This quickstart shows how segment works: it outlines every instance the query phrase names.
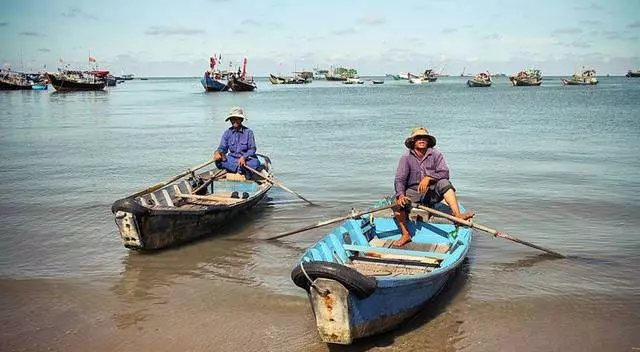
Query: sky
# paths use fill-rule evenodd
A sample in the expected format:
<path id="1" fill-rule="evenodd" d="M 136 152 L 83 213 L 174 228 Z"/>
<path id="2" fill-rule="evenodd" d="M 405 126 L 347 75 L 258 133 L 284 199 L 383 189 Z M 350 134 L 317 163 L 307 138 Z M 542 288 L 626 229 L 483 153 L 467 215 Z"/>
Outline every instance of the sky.
<path id="1" fill-rule="evenodd" d="M 199 76 L 207 69 L 210 55 L 221 54 L 225 64 L 238 65 L 244 57 L 248 58 L 248 73 L 263 77 L 270 73 L 287 74 L 295 70 L 342 66 L 356 68 L 361 75 L 380 75 L 402 72 L 420 72 L 427 68 L 453 75 L 486 71 L 511 74 L 525 68 L 538 68 L 546 75 L 569 75 L 584 66 L 595 69 L 599 74 L 624 75 L 628 69 L 640 69 L 640 0 L 549 0 L 529 1 L 395 0 L 391 1 L 231 0 L 134 1 L 28 0 L 0 0 L 0 62 L 18 71 L 56 70 L 61 61 L 75 68 L 87 68 L 89 55 L 95 57 L 99 68 L 139 76 Z"/>

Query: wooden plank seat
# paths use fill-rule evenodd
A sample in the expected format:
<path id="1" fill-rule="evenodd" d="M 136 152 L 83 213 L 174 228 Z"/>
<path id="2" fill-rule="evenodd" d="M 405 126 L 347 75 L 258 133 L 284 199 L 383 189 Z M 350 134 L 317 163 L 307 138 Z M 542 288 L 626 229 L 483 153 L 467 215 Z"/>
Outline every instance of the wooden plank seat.
<path id="1" fill-rule="evenodd" d="M 384 258 L 404 259 L 431 262 L 436 262 L 444 259 L 449 255 L 446 254 L 428 251 L 419 251 L 393 248 L 389 248 L 365 246 L 351 245 L 346 244 L 343 245 L 344 249 L 354 252 L 361 252 L 368 256 L 374 256 Z"/>

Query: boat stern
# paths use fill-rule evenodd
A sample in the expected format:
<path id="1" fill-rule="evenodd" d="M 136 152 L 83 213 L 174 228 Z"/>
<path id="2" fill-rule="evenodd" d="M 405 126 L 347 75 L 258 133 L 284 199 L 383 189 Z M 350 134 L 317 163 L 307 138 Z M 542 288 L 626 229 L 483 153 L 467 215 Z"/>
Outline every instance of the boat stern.
<path id="1" fill-rule="evenodd" d="M 124 246 L 129 249 L 142 249 L 143 245 L 134 214 L 120 210 L 115 212 L 115 221 L 121 238 Z"/>
<path id="2" fill-rule="evenodd" d="M 316 320 L 316 323 L 321 340 L 326 343 L 346 344 L 350 344 L 356 336 L 354 336 L 352 323 L 349 311 L 349 301 L 351 298 L 349 292 L 343 285 L 336 281 L 329 279 L 319 278 L 314 281 L 315 289 L 311 287 L 309 295 Z"/>

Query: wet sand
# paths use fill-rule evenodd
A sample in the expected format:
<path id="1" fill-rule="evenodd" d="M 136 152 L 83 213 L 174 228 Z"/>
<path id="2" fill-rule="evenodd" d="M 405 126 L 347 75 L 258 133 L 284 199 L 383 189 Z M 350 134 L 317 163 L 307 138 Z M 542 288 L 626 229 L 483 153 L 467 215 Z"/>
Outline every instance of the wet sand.
<path id="1" fill-rule="evenodd" d="M 629 302 L 614 302 L 609 296 L 607 304 L 589 305 L 593 297 L 586 298 L 579 306 L 570 303 L 582 297 L 564 297 L 564 301 L 556 296 L 550 299 L 497 299 L 493 301 L 470 300 L 469 274 L 459 273 L 442 294 L 425 309 L 397 330 L 355 343 L 350 346 L 328 346 L 319 341 L 306 297 L 273 293 L 263 288 L 199 278 L 182 278 L 169 285 L 161 285 L 150 288 L 122 279 L 89 281 L 65 279 L 0 280 L 1 341 L 0 351 L 131 351 L 144 350 L 167 351 L 489 351 L 631 351 L 640 346 L 639 309 L 621 312 L 617 307 L 629 306 Z"/>

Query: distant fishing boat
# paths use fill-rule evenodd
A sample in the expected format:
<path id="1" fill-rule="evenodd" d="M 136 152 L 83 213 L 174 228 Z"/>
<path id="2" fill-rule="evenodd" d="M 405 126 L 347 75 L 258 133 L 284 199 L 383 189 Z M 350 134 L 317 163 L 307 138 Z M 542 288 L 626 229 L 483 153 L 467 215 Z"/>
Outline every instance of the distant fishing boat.
<path id="1" fill-rule="evenodd" d="M 250 210 L 264 198 L 272 184 L 259 178 L 255 180 L 247 179 L 241 174 L 229 174 L 222 170 L 212 169 L 198 174 L 191 173 L 189 178 L 178 178 L 158 188 L 152 186 L 147 190 L 137 193 L 114 202 L 111 208 L 124 246 L 129 249 L 140 250 L 155 250 L 175 245 L 213 234 L 239 214 Z M 257 155 L 264 168 L 261 173 L 266 176 L 272 176 L 270 159 L 263 155 Z M 186 172 L 182 177 L 189 176 Z"/>
<path id="2" fill-rule="evenodd" d="M 372 80 L 372 82 L 371 80 L 372 84 L 384 84 L 384 80 Z"/>
<path id="3" fill-rule="evenodd" d="M 247 64 L 247 58 L 244 58 L 242 68 L 243 69 L 237 73 L 239 74 L 232 74 L 228 80 L 228 84 L 231 90 L 236 92 L 240 92 L 251 91 L 255 90 L 257 87 L 254 81 L 253 77 L 247 76 L 246 66 Z"/>
<path id="4" fill-rule="evenodd" d="M 395 80 L 408 80 L 409 78 L 409 74 L 406 72 L 402 72 L 396 75 L 392 74 L 386 74 L 386 76 L 394 79 Z"/>
<path id="5" fill-rule="evenodd" d="M 203 78 L 201 79 L 201 83 L 204 88 L 206 92 L 215 92 L 226 91 L 230 89 L 229 85 L 225 82 L 229 77 L 231 73 L 227 71 L 221 71 L 216 69 L 216 65 L 219 59 L 215 55 L 210 58 L 210 67 L 204 74 Z"/>
<path id="6" fill-rule="evenodd" d="M 335 68 L 331 67 L 327 74 L 325 74 L 325 79 L 328 81 L 345 81 L 349 78 L 357 77 L 358 73 L 356 69 L 340 67 Z"/>
<path id="7" fill-rule="evenodd" d="M 640 77 L 640 70 L 629 70 L 625 76 L 628 77 Z"/>
<path id="8" fill-rule="evenodd" d="M 86 71 L 62 70 L 56 73 L 46 73 L 47 79 L 57 91 L 99 91 L 104 89 L 106 85 L 106 77 L 109 73 L 109 71 L 102 70 Z"/>
<path id="9" fill-rule="evenodd" d="M 297 266 L 292 270 L 291 277 L 295 284 L 307 291 L 320 338 L 326 343 L 349 344 L 356 339 L 391 330 L 413 315 L 442 290 L 444 286 L 462 264 L 470 248 L 472 235 L 471 229 L 448 224 L 425 222 L 418 219 L 407 223 L 413 241 L 402 247 L 392 247 L 394 241 L 400 238 L 400 229 L 392 217 L 377 216 L 373 215 L 350 219 L 340 225 L 306 250 Z M 440 208 L 446 211 L 444 204 L 440 204 Z"/>
<path id="10" fill-rule="evenodd" d="M 592 69 L 583 70 L 581 73 L 577 73 L 573 75 L 571 79 L 561 79 L 563 85 L 594 85 L 598 84 L 598 80 L 596 76 L 596 71 Z"/>
<path id="11" fill-rule="evenodd" d="M 408 77 L 409 83 L 416 84 L 425 84 L 429 82 L 429 80 L 428 78 L 424 76 L 420 76 L 409 73 L 407 73 Z"/>
<path id="12" fill-rule="evenodd" d="M 491 77 L 489 73 L 487 72 L 482 72 L 477 74 L 474 78 L 467 81 L 467 85 L 470 87 L 490 87 L 492 83 Z"/>
<path id="13" fill-rule="evenodd" d="M 518 73 L 514 75 L 509 76 L 509 79 L 514 86 L 540 86 L 542 82 L 542 75 L 540 70 L 534 69 L 527 70 L 523 70 Z"/>
<path id="14" fill-rule="evenodd" d="M 365 82 L 356 77 L 352 77 L 347 79 L 341 83 L 345 84 L 362 84 Z"/>
<path id="15" fill-rule="evenodd" d="M 288 77 L 278 76 L 270 73 L 269 80 L 272 84 L 305 84 L 310 83 L 313 81 L 298 76 L 292 77 Z"/>
<path id="16" fill-rule="evenodd" d="M 24 73 L 20 73 L 7 70 L 0 70 L 0 90 L 32 90 L 32 82 L 26 78 L 28 77 Z"/>

